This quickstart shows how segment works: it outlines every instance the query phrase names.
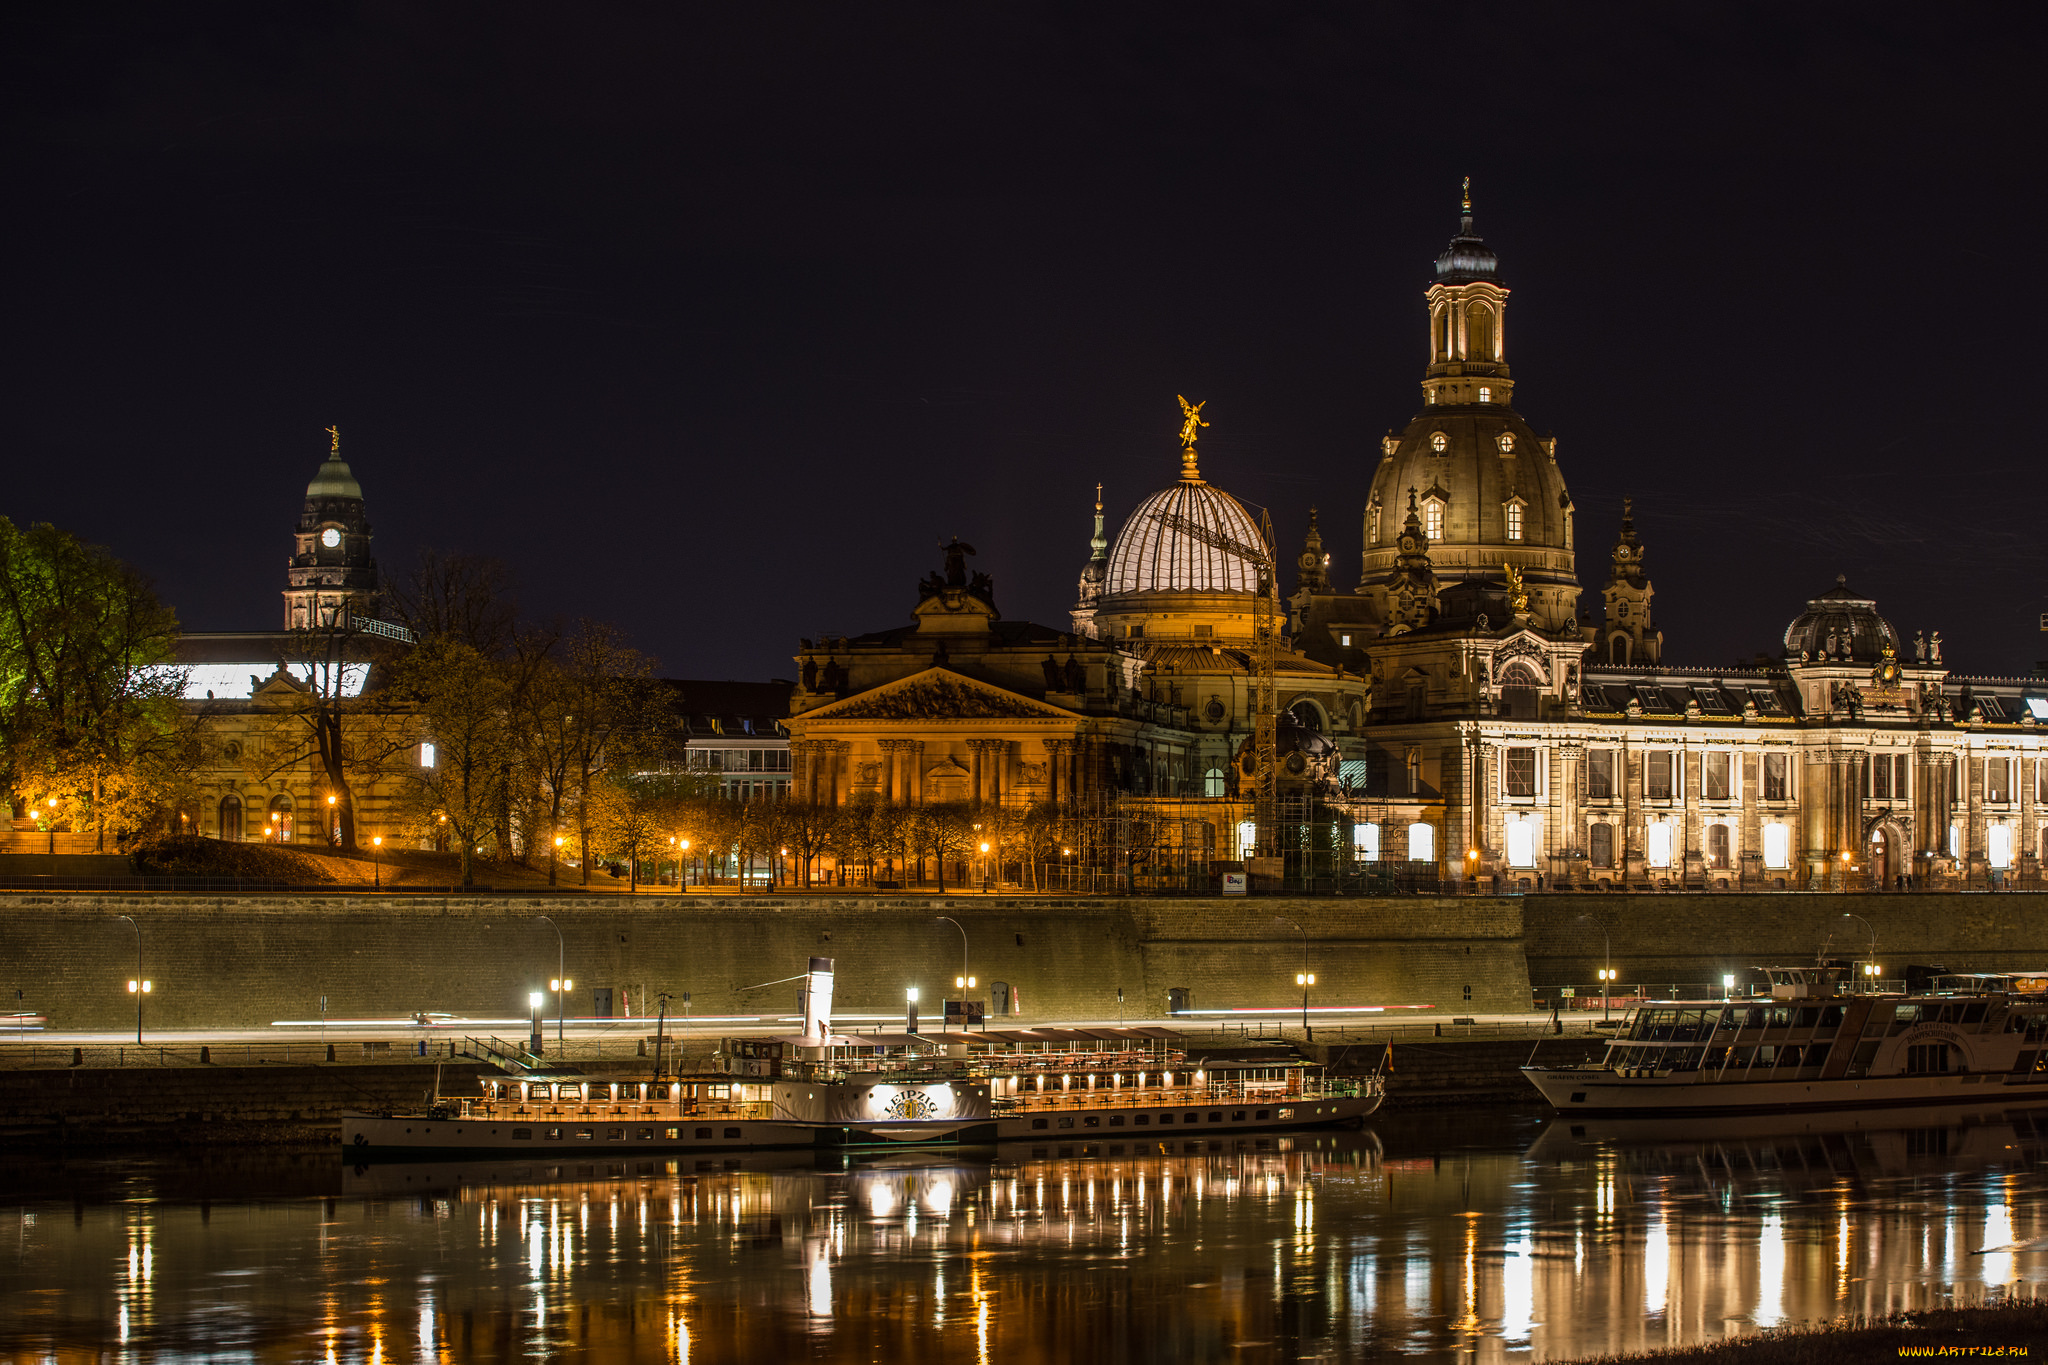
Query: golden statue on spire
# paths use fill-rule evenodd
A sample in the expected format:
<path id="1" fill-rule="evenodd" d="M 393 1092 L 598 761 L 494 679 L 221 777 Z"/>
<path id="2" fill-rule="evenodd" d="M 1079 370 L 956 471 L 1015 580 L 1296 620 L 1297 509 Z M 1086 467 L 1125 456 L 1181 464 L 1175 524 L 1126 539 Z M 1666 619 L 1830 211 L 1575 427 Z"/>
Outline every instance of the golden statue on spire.
<path id="1" fill-rule="evenodd" d="M 1199 416 L 1207 401 L 1192 404 L 1183 396 L 1177 395 L 1184 418 L 1179 437 L 1183 447 L 1183 479 L 1200 483 L 1195 446 L 1200 429 L 1210 424 Z"/>
<path id="2" fill-rule="evenodd" d="M 339 453 L 339 443 L 338 424 L 325 429 L 332 438 L 330 458 L 338 459 Z"/>
<path id="3" fill-rule="evenodd" d="M 1462 196 L 1462 211 L 1468 215 L 1472 209 L 1470 190 L 1470 175 L 1463 177 Z"/>

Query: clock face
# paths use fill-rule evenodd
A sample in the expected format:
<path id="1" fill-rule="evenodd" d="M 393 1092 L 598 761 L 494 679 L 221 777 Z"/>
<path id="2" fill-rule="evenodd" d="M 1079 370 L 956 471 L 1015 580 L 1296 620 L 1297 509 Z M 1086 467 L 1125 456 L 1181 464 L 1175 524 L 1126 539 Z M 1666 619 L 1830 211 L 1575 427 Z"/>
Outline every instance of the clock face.
<path id="1" fill-rule="evenodd" d="M 322 544 L 329 548 L 337 547 L 341 542 L 342 536 L 338 530 L 330 527 L 322 532 L 320 539 Z"/>

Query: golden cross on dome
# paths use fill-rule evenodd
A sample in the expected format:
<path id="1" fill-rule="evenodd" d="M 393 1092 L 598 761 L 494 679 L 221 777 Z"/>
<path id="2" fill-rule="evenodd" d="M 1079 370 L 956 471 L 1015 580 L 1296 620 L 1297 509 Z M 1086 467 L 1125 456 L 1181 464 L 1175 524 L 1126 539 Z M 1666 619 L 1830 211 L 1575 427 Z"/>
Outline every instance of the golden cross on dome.
<path id="1" fill-rule="evenodd" d="M 1470 176 L 1463 177 L 1462 200 L 1462 208 L 1465 213 L 1470 213 L 1472 207 L 1470 193 Z"/>
<path id="2" fill-rule="evenodd" d="M 338 458 L 339 448 L 339 441 L 338 426 L 331 426 L 325 429 L 330 435 L 332 439 L 331 450 L 331 458 Z"/>

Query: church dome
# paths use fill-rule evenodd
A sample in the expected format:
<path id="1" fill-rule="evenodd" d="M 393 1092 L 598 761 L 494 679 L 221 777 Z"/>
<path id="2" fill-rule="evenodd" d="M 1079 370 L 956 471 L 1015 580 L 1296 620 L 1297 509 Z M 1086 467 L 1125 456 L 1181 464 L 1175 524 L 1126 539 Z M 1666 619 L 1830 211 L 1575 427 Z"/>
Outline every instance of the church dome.
<path id="1" fill-rule="evenodd" d="M 1878 663 L 1885 645 L 1902 654 L 1900 638 L 1895 627 L 1877 611 L 1874 600 L 1864 598 L 1847 588 L 1845 577 L 1838 575 L 1835 588 L 1808 602 L 1806 609 L 1785 629 L 1784 642 L 1787 658 L 1829 659 L 1865 663 Z"/>
<path id="2" fill-rule="evenodd" d="M 1256 523 L 1235 499 L 1195 477 L 1150 496 L 1125 522 L 1112 549 L 1102 590 L 1105 596 L 1164 591 L 1255 593 L 1260 575 L 1254 557 L 1262 554 L 1262 539 Z"/>
<path id="3" fill-rule="evenodd" d="M 308 498 L 341 498 L 362 499 L 363 493 L 348 464 L 335 454 L 323 462 L 305 493 Z"/>

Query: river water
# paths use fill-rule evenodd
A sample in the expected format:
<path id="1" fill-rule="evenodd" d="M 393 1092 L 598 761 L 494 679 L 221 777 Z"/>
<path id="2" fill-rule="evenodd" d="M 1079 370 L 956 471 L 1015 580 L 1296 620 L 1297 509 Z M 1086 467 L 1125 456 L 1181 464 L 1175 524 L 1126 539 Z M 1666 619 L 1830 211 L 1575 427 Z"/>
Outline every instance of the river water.
<path id="1" fill-rule="evenodd" d="M 1581 1356 L 1717 1338 L 1783 1323 L 2031 1293 L 2048 1271 L 2048 1112 L 1971 1111 L 1574 1129 L 1534 1111 L 1485 1109 L 1459 1114 L 1377 1117 L 1364 1131 L 1164 1143 L 1019 1146 L 852 1161 L 806 1154 L 722 1160 L 397 1164 L 345 1167 L 333 1155 L 227 1152 L 176 1158 L 11 1159 L 0 1174 L 0 1359 L 371 1361 L 561 1358 L 633 1361 L 1221 1362 L 1409 1356 L 1477 1362 Z"/>

